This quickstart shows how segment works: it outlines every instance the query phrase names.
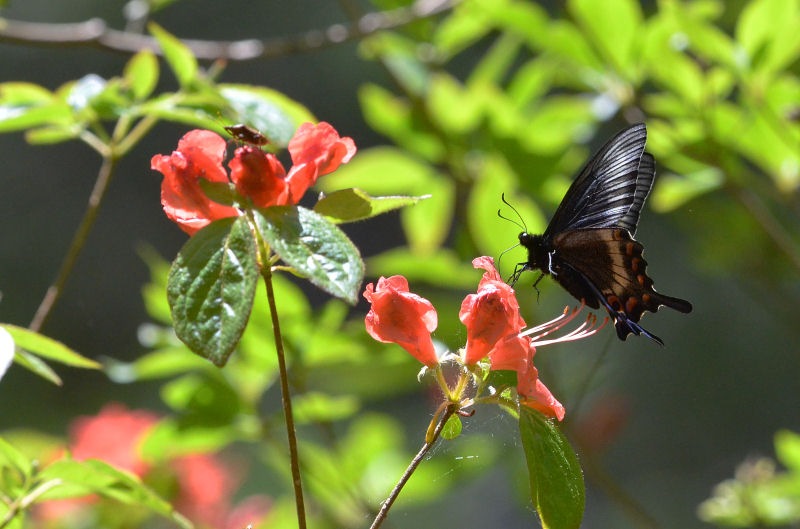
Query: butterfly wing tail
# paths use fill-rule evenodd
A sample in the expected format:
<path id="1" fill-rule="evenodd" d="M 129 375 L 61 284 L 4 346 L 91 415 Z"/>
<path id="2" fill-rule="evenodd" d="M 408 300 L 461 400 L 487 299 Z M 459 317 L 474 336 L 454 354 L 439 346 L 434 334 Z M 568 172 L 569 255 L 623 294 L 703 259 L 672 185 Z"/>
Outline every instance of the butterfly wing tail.
<path id="1" fill-rule="evenodd" d="M 690 313 L 692 310 L 692 304 L 688 301 L 682 299 L 664 295 L 659 293 L 656 301 L 659 305 L 663 305 L 682 313 Z"/>

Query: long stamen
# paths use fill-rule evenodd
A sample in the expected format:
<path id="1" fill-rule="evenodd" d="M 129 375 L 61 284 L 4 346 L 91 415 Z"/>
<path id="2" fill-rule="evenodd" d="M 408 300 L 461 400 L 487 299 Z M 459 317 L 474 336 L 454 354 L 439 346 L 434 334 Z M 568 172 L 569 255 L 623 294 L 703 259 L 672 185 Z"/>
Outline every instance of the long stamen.
<path id="1" fill-rule="evenodd" d="M 601 325 L 597 326 L 597 317 L 593 314 L 588 315 L 583 323 L 571 331 L 564 335 L 556 338 L 538 341 L 539 339 L 560 329 L 576 317 L 579 312 L 583 309 L 584 305 L 582 302 L 581 306 L 574 308 L 568 316 L 569 307 L 565 308 L 564 313 L 560 316 L 551 321 L 519 334 L 522 336 L 526 336 L 532 333 L 544 330 L 529 340 L 532 347 L 537 347 L 550 344 L 578 340 L 593 335 L 603 328 L 609 322 L 609 318 L 605 317 Z"/>

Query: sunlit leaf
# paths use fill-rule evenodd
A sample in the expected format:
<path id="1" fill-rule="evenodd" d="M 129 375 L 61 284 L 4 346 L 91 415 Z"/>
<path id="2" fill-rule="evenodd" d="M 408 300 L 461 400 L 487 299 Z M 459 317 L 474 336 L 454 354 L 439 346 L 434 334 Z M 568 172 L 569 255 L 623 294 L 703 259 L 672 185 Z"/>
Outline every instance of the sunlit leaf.
<path id="1" fill-rule="evenodd" d="M 287 264 L 306 276 L 315 285 L 329 293 L 354 305 L 357 301 L 364 273 L 364 266 L 358 250 L 342 231 L 319 214 L 298 206 L 281 206 L 257 210 L 255 216 L 257 225 L 262 235 L 273 251 L 281 257 Z"/>
<path id="2" fill-rule="evenodd" d="M 73 367 L 98 369 L 102 366 L 93 360 L 86 358 L 70 349 L 62 343 L 48 337 L 21 327 L 9 324 L 3 324 L 2 327 L 6 329 L 14 339 L 16 346 L 24 349 L 29 352 Z"/>
<path id="3" fill-rule="evenodd" d="M 146 49 L 139 52 L 130 59 L 126 65 L 124 71 L 124 78 L 127 85 L 137 100 L 145 99 L 152 93 L 158 81 L 159 73 L 158 62 L 154 54 L 151 50 Z"/>
<path id="4" fill-rule="evenodd" d="M 576 456 L 569 443 L 553 420 L 546 418 L 541 413 L 521 405 L 519 422 L 521 437 L 529 474 L 531 491 L 531 499 L 540 517 L 544 529 L 579 529 L 582 520 L 585 502 L 585 493 L 583 475 Z"/>
<path id="5" fill-rule="evenodd" d="M 198 68 L 197 61 L 189 48 L 177 38 L 165 30 L 157 24 L 151 22 L 148 25 L 148 29 L 158 42 L 166 60 L 173 72 L 180 85 L 184 87 L 188 86 L 196 77 Z"/>
<path id="6" fill-rule="evenodd" d="M 357 188 L 350 188 L 337 191 L 326 195 L 315 204 L 314 211 L 322 215 L 335 224 L 364 220 L 393 210 L 416 204 L 420 201 L 431 197 L 427 196 L 418 197 L 400 196 L 392 196 L 374 197 Z"/>
<path id="7" fill-rule="evenodd" d="M 236 217 L 215 221 L 198 232 L 186 243 L 174 261 L 170 272 L 167 294 L 177 335 L 193 352 L 210 360 L 217 366 L 224 366 L 237 344 L 249 318 L 259 272 L 256 260 L 255 242 L 245 217 Z"/>

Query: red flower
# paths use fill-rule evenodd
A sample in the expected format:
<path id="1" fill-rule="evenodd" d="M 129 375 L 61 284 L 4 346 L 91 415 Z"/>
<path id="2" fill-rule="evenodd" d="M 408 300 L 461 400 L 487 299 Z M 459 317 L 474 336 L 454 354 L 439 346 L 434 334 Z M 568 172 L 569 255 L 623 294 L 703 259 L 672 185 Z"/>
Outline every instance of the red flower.
<path id="1" fill-rule="evenodd" d="M 261 149 L 250 146 L 245 146 L 236 150 L 234 157 L 229 163 L 231 178 L 240 194 L 250 198 L 255 206 L 265 208 L 270 206 L 287 204 L 288 190 L 285 178 L 285 170 L 282 165 L 274 155 L 266 153 Z"/>
<path id="2" fill-rule="evenodd" d="M 92 458 L 102 460 L 114 466 L 131 472 L 142 477 L 150 466 L 142 460 L 138 452 L 138 446 L 147 432 L 157 421 L 156 415 L 146 411 L 132 411 L 117 403 L 105 405 L 97 415 L 92 417 L 81 417 L 74 421 L 71 427 L 71 449 L 73 458 L 80 461 Z"/>
<path id="3" fill-rule="evenodd" d="M 528 337 L 519 337 L 516 333 L 505 337 L 497 343 L 489 355 L 492 370 L 512 370 L 517 372 L 517 392 L 521 398 L 520 402 L 539 411 L 547 416 L 554 417 L 561 421 L 565 415 L 565 409 L 538 377 L 538 371 L 533 363 L 533 357 L 535 350 Z"/>
<path id="4" fill-rule="evenodd" d="M 303 123 L 288 144 L 293 164 L 288 174 L 275 156 L 253 146 L 245 146 L 237 149 L 229 165 L 231 172 L 230 177 L 240 194 L 251 199 L 256 207 L 297 204 L 307 189 L 314 184 L 319 176 L 332 172 L 341 164 L 349 161 L 357 150 L 352 138 L 341 138 L 330 124 L 322 122 L 315 126 L 310 123 Z M 162 185 L 162 203 L 166 214 L 190 235 L 217 219 L 239 215 L 238 209 L 213 202 L 204 194 L 198 181 L 200 177 L 212 182 L 228 182 L 227 174 L 222 165 L 227 141 L 211 131 L 192 130 L 179 141 L 178 149 L 169 156 L 157 155 L 151 159 L 151 168 L 164 174 Z"/>
<path id="5" fill-rule="evenodd" d="M 463 300 L 459 316 L 461 321 L 467 328 L 468 336 L 464 356 L 464 364 L 469 365 L 475 364 L 488 354 L 500 339 L 509 335 L 514 335 L 523 329 L 525 324 L 519 313 L 519 306 L 512 288 L 504 282 L 494 267 L 492 258 L 483 256 L 473 260 L 473 267 L 486 270 L 479 284 L 477 293 L 469 295 Z"/>
<path id="6" fill-rule="evenodd" d="M 154 156 L 151 161 L 151 168 L 160 171 L 164 176 L 162 183 L 162 204 L 168 217 L 175 222 L 187 233 L 191 235 L 213 221 L 222 218 L 238 215 L 237 209 L 213 202 L 204 193 L 198 181 L 201 177 L 212 182 L 228 182 L 226 173 L 221 164 L 224 157 L 227 142 L 214 132 L 202 130 L 189 131 L 179 142 L 178 149 L 169 156 L 163 155 Z"/>
<path id="7" fill-rule="evenodd" d="M 436 329 L 438 321 L 436 312 L 429 300 L 409 292 L 407 279 L 398 275 L 387 278 L 381 277 L 378 281 L 376 289 L 373 284 L 367 285 L 363 296 L 373 305 L 365 319 L 366 330 L 376 340 L 386 343 L 396 343 L 405 349 L 418 360 L 429 367 L 437 365 L 438 361 L 430 334 Z"/>

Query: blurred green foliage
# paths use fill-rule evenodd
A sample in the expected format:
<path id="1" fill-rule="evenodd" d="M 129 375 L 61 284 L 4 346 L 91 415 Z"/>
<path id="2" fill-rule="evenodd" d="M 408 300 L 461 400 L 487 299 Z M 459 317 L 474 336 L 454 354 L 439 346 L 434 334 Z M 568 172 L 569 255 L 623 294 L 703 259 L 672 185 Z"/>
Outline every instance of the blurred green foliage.
<path id="1" fill-rule="evenodd" d="M 648 127 L 648 149 L 656 157 L 658 176 L 649 205 L 659 213 L 695 211 L 693 224 L 683 226 L 694 245 L 692 258 L 713 274 L 739 274 L 765 297 L 795 302 L 792 284 L 800 267 L 797 191 L 800 181 L 800 0 L 694 1 L 573 0 L 545 5 L 521 0 L 463 0 L 443 15 L 365 37 L 358 47 L 363 58 L 381 65 L 393 88 L 366 82 L 357 93 L 366 122 L 393 144 L 363 150 L 346 166 L 318 181 L 325 193 L 355 186 L 372 195 L 432 196 L 398 213 L 407 244 L 367 259 L 368 276 L 405 274 L 416 291 L 434 300 L 441 317 L 437 337 L 452 348 L 463 345 L 464 331 L 457 321 L 458 303 L 479 276 L 468 263 L 477 255 L 496 255 L 515 242 L 518 228 L 496 216 L 502 192 L 519 211 L 530 232 L 540 232 L 591 148 L 630 122 L 645 121 Z M 399 348 L 376 343 L 363 332 L 363 321 L 335 299 L 315 308 L 296 285 L 278 276 L 276 287 L 302 441 L 301 462 L 313 506 L 313 527 L 359 527 L 385 496 L 412 456 L 403 439 L 421 441 L 422 432 L 405 433 L 394 417 L 372 411 L 389 397 L 421 390 L 414 378 L 419 366 Z M 274 491 L 276 503 L 264 527 L 293 526 L 293 503 L 286 500 L 290 481 L 276 390 L 277 367 L 265 296 L 257 292 L 251 322 L 224 371 L 193 355 L 173 336 L 166 298 L 167 264 L 144 249 L 152 280 L 142 291 L 153 323 L 143 326 L 140 338 L 148 351 L 132 364 L 107 360 L 105 370 L 116 382 L 162 380 L 161 397 L 170 412 L 149 435 L 142 452 L 154 462 L 183 454 L 247 446 L 281 486 Z M 223 131 L 217 114 L 256 126 L 278 146 L 285 146 L 298 123 L 314 117 L 301 105 L 266 87 L 217 83 L 177 39 L 153 25 L 179 89 L 154 95 L 160 74 L 158 62 L 148 50 L 133 56 L 120 78 L 82 77 L 54 91 L 20 81 L 0 84 L 0 132 L 26 130 L 29 142 L 41 144 L 88 138 L 104 122 L 124 123 L 113 135 L 124 154 L 142 137 L 135 120 L 166 120 Z M 780 460 L 790 470 L 778 474 L 762 462 L 748 466 L 701 507 L 701 518 L 716 525 L 749 526 L 771 523 L 797 523 L 797 436 L 781 433 L 776 444 Z M 424 462 L 400 500 L 406 505 L 423 505 L 442 497 L 456 483 L 475 477 L 500 459 L 500 447 L 478 433 L 464 431 L 458 438 L 467 453 L 481 456 L 484 467 L 447 467 L 433 458 Z M 168 509 L 135 481 L 96 465 L 83 474 L 120 493 L 118 501 L 136 501 L 168 516 Z M 32 491 L 24 485 L 34 471 L 29 454 L 0 439 L 4 483 L 21 496 Z M 375 1 L 381 10 L 411 2 Z"/>

